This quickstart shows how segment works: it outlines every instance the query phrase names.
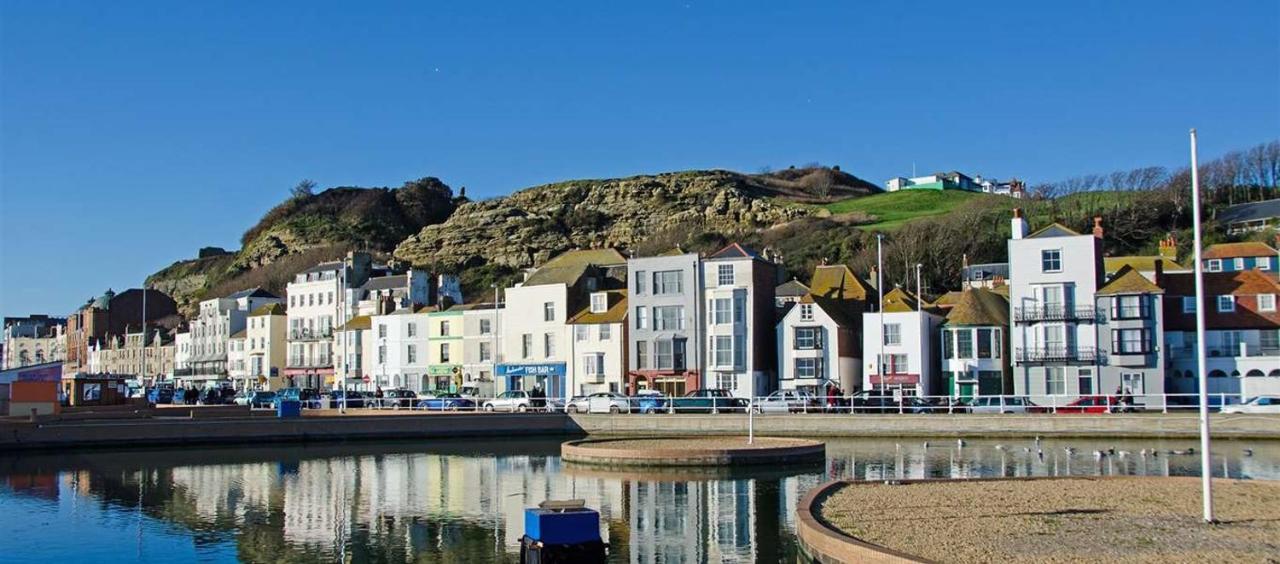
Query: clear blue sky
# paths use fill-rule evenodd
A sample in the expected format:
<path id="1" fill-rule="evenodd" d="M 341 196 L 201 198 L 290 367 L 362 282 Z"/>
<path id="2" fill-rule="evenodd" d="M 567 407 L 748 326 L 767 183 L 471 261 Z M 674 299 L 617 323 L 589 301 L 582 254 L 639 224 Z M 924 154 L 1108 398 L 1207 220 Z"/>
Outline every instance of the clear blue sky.
<path id="1" fill-rule="evenodd" d="M 1072 2 L 1049 8 L 1036 3 L 904 2 L 763 3 L 649 2 L 622 8 L 609 3 L 245 2 L 76 2 L 0 0 L 0 314 L 67 313 L 92 294 L 141 284 L 144 276 L 209 244 L 235 248 L 240 234 L 303 178 L 333 185 L 397 185 L 430 174 L 478 198 L 555 180 L 713 167 L 748 171 L 817 161 L 832 164 L 877 183 L 892 175 L 946 168 L 1038 181 L 1147 165 L 1183 165 L 1188 127 L 1199 127 L 1206 156 L 1276 138 L 1280 130 L 1280 4 L 1273 0 L 1230 2 Z"/>

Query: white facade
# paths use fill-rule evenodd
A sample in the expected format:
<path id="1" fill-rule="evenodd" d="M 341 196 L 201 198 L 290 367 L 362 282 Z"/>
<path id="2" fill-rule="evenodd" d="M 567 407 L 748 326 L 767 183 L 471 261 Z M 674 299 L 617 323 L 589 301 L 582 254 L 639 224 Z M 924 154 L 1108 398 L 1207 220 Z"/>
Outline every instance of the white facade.
<path id="1" fill-rule="evenodd" d="M 499 345 L 503 363 L 509 368 L 500 368 L 500 372 L 518 365 L 525 373 L 532 369 L 546 374 L 500 377 L 496 387 L 498 392 L 514 389 L 532 389 L 537 385 L 552 398 L 568 398 L 574 389 L 571 332 L 567 320 L 568 285 L 561 283 L 530 286 L 519 286 L 505 289 L 506 310 L 500 329 Z"/>
<path id="2" fill-rule="evenodd" d="M 237 389 L 252 389 L 256 387 L 256 383 L 250 377 L 248 366 L 247 329 L 229 338 L 227 351 L 228 363 L 228 377 Z"/>
<path id="3" fill-rule="evenodd" d="M 935 385 L 938 379 L 936 372 L 936 357 L 938 349 L 934 342 L 942 318 L 931 313 L 918 311 L 863 313 L 863 351 L 866 358 L 863 362 L 863 389 L 879 389 L 883 390 L 902 389 L 905 395 L 938 395 L 941 391 Z M 875 359 L 881 353 L 883 370 L 878 374 Z M 883 335 L 881 331 L 881 315 L 883 315 Z"/>
<path id="4" fill-rule="evenodd" d="M 280 298 L 257 289 L 234 293 L 228 297 L 205 300 L 200 303 L 198 315 L 190 322 L 191 351 L 187 360 L 189 368 L 184 372 L 179 372 L 178 379 L 190 382 L 203 382 L 228 379 L 229 375 L 229 344 L 231 336 L 245 329 L 248 316 L 254 310 L 261 306 L 281 303 Z"/>
<path id="5" fill-rule="evenodd" d="M 855 338 L 852 329 L 842 328 L 830 314 L 817 304 L 801 302 L 792 307 L 777 326 L 776 333 L 779 363 L 778 372 L 780 380 L 779 387 L 783 390 L 803 390 L 823 395 L 827 392 L 825 385 L 829 382 L 844 390 L 853 390 L 862 385 L 859 359 L 851 354 L 854 347 L 846 346 L 848 353 L 841 355 L 841 334 L 846 334 L 849 339 Z"/>
<path id="6" fill-rule="evenodd" d="M 501 360 L 501 356 L 497 354 L 499 349 L 499 334 L 504 316 L 504 308 L 494 308 L 491 304 L 465 308 L 463 318 L 463 377 L 464 387 L 475 388 L 475 393 L 481 397 L 492 397 L 497 386 L 496 366 Z"/>
<path id="7" fill-rule="evenodd" d="M 625 318 L 591 321 L 585 319 L 606 316 L 612 308 L 625 314 L 627 305 L 622 292 L 597 291 L 590 294 L 588 312 L 576 318 L 571 324 L 575 382 L 574 395 L 584 395 L 600 392 L 614 392 L 623 393 L 627 365 L 625 358 L 627 344 Z"/>
<path id="8" fill-rule="evenodd" d="M 386 315 L 371 316 L 372 344 L 374 354 L 371 369 L 372 387 L 384 389 L 408 389 L 419 392 L 426 391 L 423 387 L 423 377 L 427 374 L 428 358 L 428 338 L 429 316 L 428 312 L 414 313 L 410 308 Z"/>
<path id="9" fill-rule="evenodd" d="M 1208 371 L 1208 393 L 1213 394 L 1227 394 L 1227 404 L 1261 395 L 1280 395 L 1280 330 L 1272 328 L 1257 329 L 1206 330 L 1206 367 Z M 1171 370 L 1167 393 L 1198 394 L 1198 380 L 1196 376 L 1196 347 L 1194 331 L 1166 331 L 1165 342 L 1168 353 L 1168 365 Z M 1214 403 L 1221 402 L 1222 397 L 1213 398 Z"/>
<path id="10" fill-rule="evenodd" d="M 189 331 L 183 331 L 175 334 L 174 345 L 174 352 L 173 371 L 169 375 L 171 379 L 189 369 L 190 365 L 189 361 L 192 349 L 191 334 Z"/>
<path id="11" fill-rule="evenodd" d="M 729 390 L 732 395 L 743 398 L 767 395 L 775 387 L 775 359 L 762 357 L 762 349 L 772 352 L 775 329 L 773 321 L 774 307 L 773 290 L 776 286 L 772 269 L 757 259 L 748 257 L 727 258 L 718 253 L 701 262 L 703 287 L 702 296 L 705 328 L 703 387 Z M 768 323 L 760 323 L 759 306 L 769 309 Z M 757 269 L 768 269 L 764 284 L 756 284 L 761 277 Z M 770 347 L 759 347 L 756 339 L 768 338 Z M 651 321 L 656 329 L 661 322 L 655 313 Z"/>

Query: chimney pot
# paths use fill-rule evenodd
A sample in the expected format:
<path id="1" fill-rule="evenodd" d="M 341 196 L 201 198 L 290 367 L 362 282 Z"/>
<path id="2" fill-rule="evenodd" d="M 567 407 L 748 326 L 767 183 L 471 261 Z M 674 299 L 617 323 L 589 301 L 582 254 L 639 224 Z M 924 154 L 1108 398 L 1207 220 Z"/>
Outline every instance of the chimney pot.
<path id="1" fill-rule="evenodd" d="M 1092 219 L 1094 220 L 1093 233 L 1095 237 L 1100 239 L 1103 238 L 1104 232 L 1102 225 L 1102 219 L 1100 216 L 1096 216 Z"/>

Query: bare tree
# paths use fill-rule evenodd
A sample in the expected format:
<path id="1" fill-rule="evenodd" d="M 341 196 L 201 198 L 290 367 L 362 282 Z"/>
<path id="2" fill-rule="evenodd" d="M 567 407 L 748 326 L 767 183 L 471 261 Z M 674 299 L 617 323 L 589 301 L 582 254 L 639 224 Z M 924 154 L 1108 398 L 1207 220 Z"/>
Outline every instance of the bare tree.
<path id="1" fill-rule="evenodd" d="M 290 191 L 292 198 L 303 198 L 312 196 L 314 194 L 315 182 L 309 179 L 303 179 L 296 184 Z"/>

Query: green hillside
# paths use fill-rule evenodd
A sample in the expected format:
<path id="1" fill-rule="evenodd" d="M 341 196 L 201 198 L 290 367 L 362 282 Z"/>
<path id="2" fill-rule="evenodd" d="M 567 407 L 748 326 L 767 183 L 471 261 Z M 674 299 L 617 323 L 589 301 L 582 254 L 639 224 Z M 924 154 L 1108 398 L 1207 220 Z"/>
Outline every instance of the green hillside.
<path id="1" fill-rule="evenodd" d="M 859 222 L 861 227 L 882 230 L 892 230 L 914 219 L 945 214 L 970 201 L 977 199 L 998 199 L 1002 204 L 1012 200 L 1004 196 L 997 196 L 957 190 L 936 191 L 932 190 L 907 190 L 895 192 L 882 193 L 864 197 L 847 199 L 823 206 L 833 214 L 856 214 L 866 216 L 867 222 Z"/>

